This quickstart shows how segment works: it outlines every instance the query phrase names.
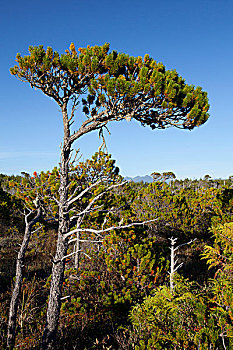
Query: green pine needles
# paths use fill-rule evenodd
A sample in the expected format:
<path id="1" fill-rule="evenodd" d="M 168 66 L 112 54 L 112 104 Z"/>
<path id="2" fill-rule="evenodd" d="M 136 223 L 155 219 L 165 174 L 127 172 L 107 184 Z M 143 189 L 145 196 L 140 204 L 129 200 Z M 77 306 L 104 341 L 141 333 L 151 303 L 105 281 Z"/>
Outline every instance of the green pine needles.
<path id="1" fill-rule="evenodd" d="M 166 70 L 162 63 L 158 63 L 147 54 L 143 57 L 135 57 L 115 51 L 109 52 L 109 44 L 84 48 L 79 48 L 77 52 L 75 46 L 72 42 L 69 49 L 61 55 L 49 46 L 46 51 L 42 45 L 29 47 L 29 55 L 25 56 L 17 54 L 16 59 L 17 65 L 10 69 L 11 74 L 17 76 L 20 80 L 29 82 L 32 86 L 40 89 L 47 95 L 53 98 L 61 106 L 71 100 L 78 100 L 82 96 L 83 111 L 86 117 L 90 118 L 94 117 L 104 124 L 111 120 L 129 119 L 134 118 L 143 125 L 148 125 L 152 128 L 165 128 L 173 126 L 180 128 L 191 129 L 206 122 L 209 116 L 208 112 L 209 108 L 207 93 L 202 91 L 202 88 L 186 84 L 184 79 L 174 70 Z"/>

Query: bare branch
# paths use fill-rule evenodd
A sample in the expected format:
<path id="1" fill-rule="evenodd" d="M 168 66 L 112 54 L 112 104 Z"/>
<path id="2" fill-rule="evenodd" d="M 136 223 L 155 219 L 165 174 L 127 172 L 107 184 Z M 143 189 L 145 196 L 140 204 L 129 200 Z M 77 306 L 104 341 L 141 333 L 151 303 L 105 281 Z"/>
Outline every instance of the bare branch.
<path id="1" fill-rule="evenodd" d="M 173 273 L 175 273 L 183 264 L 183 262 L 181 262 L 176 268 L 175 266 Z"/>
<path id="2" fill-rule="evenodd" d="M 63 261 L 68 258 L 72 256 L 78 252 L 76 251 L 73 252 L 65 256 L 62 256 L 64 257 L 60 260 L 58 261 Z M 78 251 L 81 252 L 81 250 Z"/>
<path id="3" fill-rule="evenodd" d="M 72 215 L 74 216 L 70 217 L 70 221 L 72 221 L 85 214 L 87 214 L 97 210 L 102 212 L 104 212 L 98 209 L 102 209 L 100 208 L 104 206 L 102 205 L 101 205 L 90 209 L 91 210 L 87 210 L 87 208 L 81 212 L 76 214 L 77 215 Z M 75 210 L 73 208 L 68 211 L 68 212 L 73 211 Z"/>
<path id="4" fill-rule="evenodd" d="M 84 189 L 80 194 L 73 198 L 74 194 L 71 195 L 68 202 L 68 206 L 69 206 L 73 203 L 79 199 L 83 197 L 84 193 L 85 194 L 94 187 L 101 183 L 104 180 L 99 180 L 97 181 L 90 186 Z M 77 192 L 76 189 L 75 192 Z M 78 188 L 77 189 L 78 191 Z"/>
<path id="5" fill-rule="evenodd" d="M 76 238 L 72 238 L 74 239 L 69 240 L 68 243 L 69 244 L 78 240 L 80 241 L 78 242 L 84 243 L 82 242 L 97 243 L 101 243 L 104 241 L 102 240 L 87 240 L 89 239 L 84 240 Z"/>
<path id="6" fill-rule="evenodd" d="M 86 256 L 91 260 L 91 257 L 87 254 L 82 251 L 80 252 Z"/>
<path id="7" fill-rule="evenodd" d="M 91 207 L 99 198 L 112 189 L 117 187 L 122 186 L 128 182 L 126 181 L 124 181 L 124 182 L 116 184 L 110 186 L 105 190 L 95 197 L 89 204 L 86 209 L 87 210 L 89 210 Z M 84 190 L 77 196 L 68 202 L 68 205 L 72 204 L 72 203 L 81 198 L 82 198 L 83 195 L 91 189 L 100 183 L 101 183 L 105 180 L 101 179 L 103 180 L 99 180 Z"/>
<path id="8" fill-rule="evenodd" d="M 70 163 L 71 166 L 74 166 L 75 162 L 78 162 L 81 158 L 82 155 L 81 154 L 77 160 L 77 156 L 80 151 L 80 149 L 77 150 L 75 150 L 75 154 L 73 159 Z"/>
<path id="9" fill-rule="evenodd" d="M 32 230 L 32 234 L 33 234 L 40 230 L 43 226 L 42 225 L 33 231 Z"/>
<path id="10" fill-rule="evenodd" d="M 71 235 L 78 232 L 86 232 L 93 233 L 97 235 L 101 233 L 108 232 L 112 230 L 130 228 L 128 227 L 137 226 L 141 226 L 158 220 L 158 218 L 150 220 L 149 220 L 142 222 L 135 222 L 130 224 L 119 226 L 113 226 L 109 228 L 105 229 L 98 230 L 92 229 L 87 229 L 83 228 L 75 229 L 69 232 L 64 235 L 63 234 L 63 239 L 65 239 Z"/>
<path id="11" fill-rule="evenodd" d="M 186 243 L 184 243 L 180 245 L 175 248 L 174 247 L 174 251 L 175 251 L 182 247 L 183 246 L 188 245 L 195 241 L 197 238 L 193 239 Z"/>

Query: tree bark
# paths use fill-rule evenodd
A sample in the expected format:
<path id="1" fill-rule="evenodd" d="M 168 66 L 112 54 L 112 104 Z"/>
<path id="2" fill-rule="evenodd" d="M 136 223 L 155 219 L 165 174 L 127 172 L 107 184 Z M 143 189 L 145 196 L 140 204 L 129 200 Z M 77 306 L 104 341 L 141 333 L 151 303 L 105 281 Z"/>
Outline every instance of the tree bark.
<path id="1" fill-rule="evenodd" d="M 76 254 L 75 255 L 75 268 L 78 272 L 79 267 L 80 257 L 80 233 L 78 230 L 77 235 L 77 241 L 75 245 Z"/>
<path id="2" fill-rule="evenodd" d="M 171 249 L 170 261 L 171 265 L 170 266 L 170 291 L 173 292 L 174 288 L 174 280 L 175 264 L 175 248 L 174 250 L 175 243 L 177 239 L 170 238 L 171 242 L 171 246 L 170 251 Z"/>
<path id="3" fill-rule="evenodd" d="M 54 263 L 53 263 L 51 284 L 47 315 L 46 325 L 44 331 L 42 341 L 42 349 L 56 349 L 56 337 L 59 321 L 60 312 L 61 304 L 62 286 L 64 277 L 65 264 L 65 260 L 62 259 L 66 254 L 68 245 L 67 240 L 63 240 L 63 233 L 59 229 L 58 236 L 57 249 Z"/>
<path id="4" fill-rule="evenodd" d="M 17 257 L 16 270 L 16 278 L 14 287 L 11 299 L 9 311 L 8 325 L 7 344 L 7 348 L 13 349 L 15 344 L 16 332 L 16 325 L 18 306 L 19 302 L 19 298 L 21 291 L 23 276 L 23 271 L 25 256 L 32 232 L 32 228 L 36 223 L 39 219 L 41 215 L 41 208 L 38 207 L 35 218 L 28 223 L 27 216 L 25 218 L 26 223 L 24 237 Z"/>
<path id="5" fill-rule="evenodd" d="M 68 239 L 63 237 L 69 230 L 69 215 L 67 214 L 68 204 L 69 161 L 71 152 L 70 131 L 66 108 L 65 105 L 63 109 L 64 141 L 61 153 L 60 176 L 60 186 L 59 193 L 60 197 L 59 204 L 59 223 L 57 244 L 57 248 L 53 264 L 49 299 L 46 323 L 42 339 L 42 349 L 56 349 L 56 337 L 59 321 L 61 304 L 62 288 L 64 278 L 65 262 L 65 256 L 67 255 Z"/>

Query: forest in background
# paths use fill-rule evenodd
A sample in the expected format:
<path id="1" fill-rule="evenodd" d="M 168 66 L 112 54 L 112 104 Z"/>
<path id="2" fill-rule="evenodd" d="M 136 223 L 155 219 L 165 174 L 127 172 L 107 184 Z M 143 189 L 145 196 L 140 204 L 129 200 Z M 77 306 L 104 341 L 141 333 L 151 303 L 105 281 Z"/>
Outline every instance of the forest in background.
<path id="1" fill-rule="evenodd" d="M 71 188 L 88 189 L 69 214 L 71 218 L 77 210 L 81 214 L 96 197 L 94 205 L 83 217 L 77 242 L 77 232 L 72 233 L 66 259 L 65 276 L 62 289 L 61 312 L 58 332 L 57 349 L 233 349 L 233 289 L 232 285 L 233 269 L 233 191 L 232 176 L 225 180 L 214 180 L 207 176 L 199 180 L 166 178 L 154 172 L 154 182 L 150 184 L 127 182 L 119 175 L 119 170 L 109 155 L 99 151 L 89 160 L 77 164 L 70 173 Z M 0 339 L 2 350 L 6 348 L 8 314 L 10 300 L 15 279 L 15 266 L 18 252 L 23 240 L 27 211 L 35 210 L 35 202 L 38 192 L 43 200 L 43 214 L 34 227 L 25 258 L 23 280 L 18 309 L 15 349 L 39 349 L 46 316 L 46 310 L 50 286 L 52 265 L 56 248 L 58 220 L 56 198 L 59 185 L 59 169 L 55 168 L 50 172 L 35 173 L 31 176 L 25 173 L 20 176 L 0 175 L 0 225 L 1 229 L 0 242 L 0 291 L 1 295 L 0 318 Z M 178 240 L 174 244 L 176 256 L 174 260 L 173 285 L 171 285 L 171 238 Z M 130 226 L 135 222 L 149 221 L 146 225 Z M 77 227 L 76 222 L 71 231 Z"/>

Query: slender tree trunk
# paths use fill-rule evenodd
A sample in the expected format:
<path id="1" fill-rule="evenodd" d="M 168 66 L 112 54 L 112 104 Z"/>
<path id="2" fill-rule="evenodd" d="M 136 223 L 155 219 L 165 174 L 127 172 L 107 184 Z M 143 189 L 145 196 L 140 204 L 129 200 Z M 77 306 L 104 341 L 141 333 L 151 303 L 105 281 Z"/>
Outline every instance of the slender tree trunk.
<path id="1" fill-rule="evenodd" d="M 67 255 L 68 239 L 64 239 L 63 235 L 69 231 L 69 215 L 67 214 L 68 204 L 68 190 L 69 162 L 71 150 L 71 144 L 69 139 L 70 133 L 66 107 L 63 108 L 64 140 L 64 141 L 61 153 L 60 178 L 60 187 L 59 192 L 60 196 L 59 207 L 59 223 L 57 245 L 56 255 L 55 256 L 52 269 L 52 274 L 48 307 L 46 323 L 42 339 L 42 349 L 56 349 L 56 337 L 59 321 L 61 304 L 62 288 L 64 278 L 65 262 L 65 256 Z"/>
<path id="2" fill-rule="evenodd" d="M 78 230 L 77 235 L 77 241 L 75 245 L 76 254 L 75 255 L 75 268 L 78 272 L 79 267 L 80 257 L 80 233 Z"/>
<path id="3" fill-rule="evenodd" d="M 42 349 L 56 349 L 56 337 L 59 321 L 60 312 L 61 304 L 62 286 L 64 277 L 65 263 L 65 259 L 63 259 L 67 252 L 67 241 L 64 241 L 62 232 L 59 231 L 58 233 L 57 252 L 56 250 L 55 260 L 53 264 L 52 272 L 52 276 L 49 299 L 46 324 L 42 340 Z"/>
<path id="4" fill-rule="evenodd" d="M 227 350 L 225 343 L 224 336 L 222 334 L 221 336 L 224 349 L 225 350 Z M 230 349 L 230 348 L 229 347 L 229 349 Z"/>
<path id="5" fill-rule="evenodd" d="M 171 242 L 171 246 L 170 251 L 171 249 L 170 262 L 170 291 L 172 292 L 174 289 L 174 280 L 175 264 L 175 248 L 174 250 L 175 243 L 177 239 L 170 238 Z"/>
<path id="6" fill-rule="evenodd" d="M 76 253 L 75 254 L 75 261 L 74 266 L 75 264 L 75 269 L 78 271 L 80 263 L 80 232 L 78 231 L 76 235 L 76 238 L 77 240 L 74 248 Z M 76 228 L 79 229 L 81 225 L 83 219 L 83 215 L 82 217 L 81 215 L 77 221 Z"/>
<path id="7" fill-rule="evenodd" d="M 9 311 L 8 325 L 7 344 L 8 348 L 12 349 L 15 345 L 16 331 L 17 309 L 18 311 L 19 298 L 21 291 L 23 276 L 23 272 L 25 256 L 30 239 L 32 230 L 32 228 L 36 223 L 39 219 L 41 215 L 41 208 L 38 208 L 35 218 L 28 223 L 27 216 L 25 218 L 26 223 L 24 237 L 17 257 L 16 268 L 16 278 L 14 287 L 11 299 Z"/>

